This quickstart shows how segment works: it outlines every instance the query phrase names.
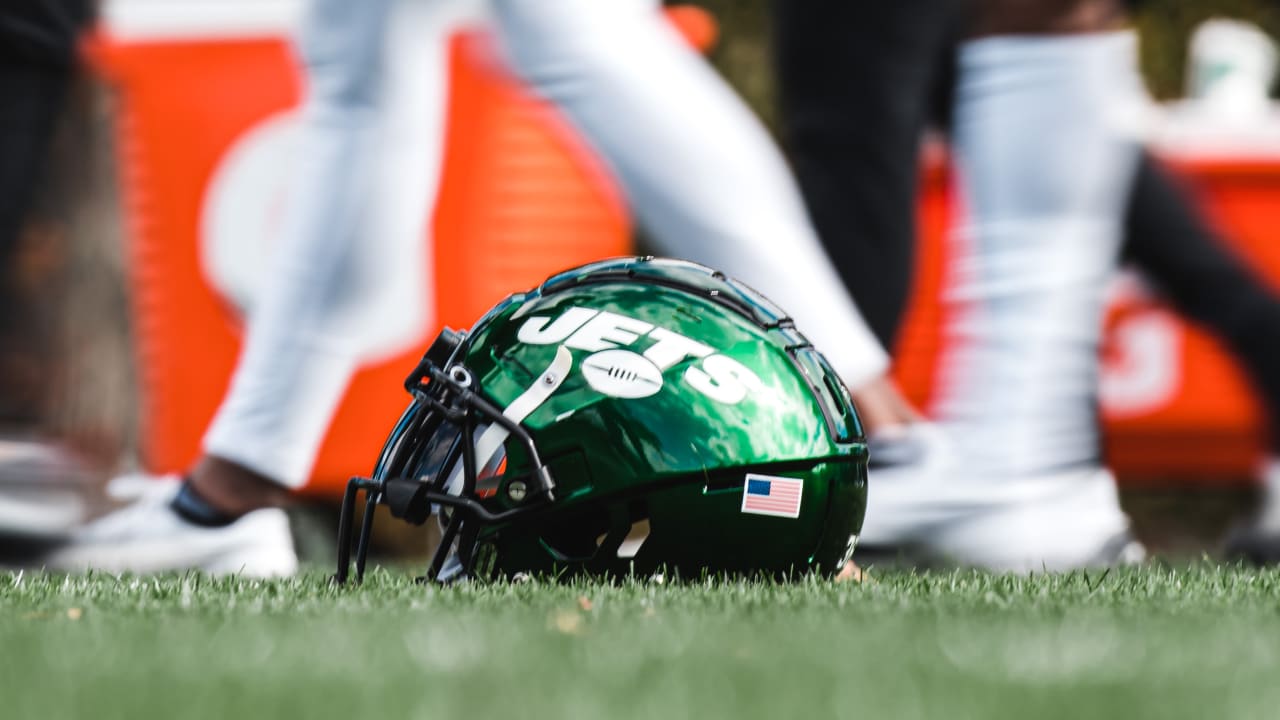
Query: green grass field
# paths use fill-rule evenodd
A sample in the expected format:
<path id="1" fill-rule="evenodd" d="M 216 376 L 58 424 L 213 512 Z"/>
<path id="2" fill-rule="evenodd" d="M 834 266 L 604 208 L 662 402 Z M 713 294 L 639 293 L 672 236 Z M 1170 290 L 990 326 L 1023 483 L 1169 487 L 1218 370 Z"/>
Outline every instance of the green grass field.
<path id="1" fill-rule="evenodd" d="M 1280 711 L 1280 573 L 1202 564 L 1179 568 L 1161 567 L 1023 578 L 964 572 L 917 573 L 882 571 L 864 585 L 723 583 L 680 585 L 639 582 L 621 585 L 529 583 L 441 588 L 416 586 L 407 573 L 378 571 L 363 588 L 336 589 L 319 573 L 286 582 L 215 580 L 196 575 L 150 578 L 0 574 L 0 718 L 326 718 L 330 717 L 723 718 L 1275 717 Z"/>

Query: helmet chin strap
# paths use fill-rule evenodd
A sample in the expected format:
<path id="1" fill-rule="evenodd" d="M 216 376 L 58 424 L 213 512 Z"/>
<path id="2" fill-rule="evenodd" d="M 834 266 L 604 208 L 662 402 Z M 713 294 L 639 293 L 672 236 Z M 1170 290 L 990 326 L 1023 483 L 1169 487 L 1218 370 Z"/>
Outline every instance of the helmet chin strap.
<path id="1" fill-rule="evenodd" d="M 516 424 L 521 423 L 548 399 L 562 384 L 572 368 L 573 363 L 572 352 L 562 345 L 557 350 L 555 358 L 547 368 L 522 394 L 517 397 L 504 409 L 502 414 Z M 490 424 L 475 442 L 475 455 L 478 467 L 483 468 L 490 463 L 510 434 L 507 429 L 497 424 Z M 455 463 L 446 486 L 446 492 L 456 495 L 462 491 L 464 476 L 463 463 Z"/>
<path id="2" fill-rule="evenodd" d="M 516 398 L 502 411 L 502 415 L 517 425 L 545 402 L 561 385 L 572 368 L 572 354 L 565 346 L 559 346 L 554 360 L 523 393 Z M 442 542 L 451 546 L 447 555 L 438 554 L 427 577 L 440 582 L 451 582 L 466 572 L 470 562 L 469 555 L 478 530 L 471 522 L 465 530 L 460 526 L 467 521 L 459 519 L 449 525 Z M 488 466 L 502 448 L 510 433 L 507 428 L 495 423 L 489 425 L 474 442 L 474 467 L 478 469 Z M 456 462 L 445 487 L 446 493 L 459 496 L 466 486 L 465 461 Z"/>

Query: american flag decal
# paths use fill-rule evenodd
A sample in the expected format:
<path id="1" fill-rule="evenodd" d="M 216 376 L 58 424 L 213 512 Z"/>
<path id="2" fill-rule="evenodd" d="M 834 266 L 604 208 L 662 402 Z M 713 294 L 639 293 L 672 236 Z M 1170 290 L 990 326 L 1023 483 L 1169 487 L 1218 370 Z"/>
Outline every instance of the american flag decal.
<path id="1" fill-rule="evenodd" d="M 800 509 L 803 486 L 803 480 L 797 479 L 748 474 L 745 481 L 741 512 L 782 517 L 798 518 Z"/>

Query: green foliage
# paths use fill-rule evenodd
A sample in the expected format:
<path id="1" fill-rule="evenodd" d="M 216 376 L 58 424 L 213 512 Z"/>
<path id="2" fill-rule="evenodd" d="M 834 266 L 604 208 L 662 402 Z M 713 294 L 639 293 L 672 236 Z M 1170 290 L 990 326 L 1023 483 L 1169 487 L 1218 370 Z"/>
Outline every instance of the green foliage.
<path id="1" fill-rule="evenodd" d="M 326 717 L 734 718 L 823 717 L 1257 717 L 1271 715 L 1279 698 L 1280 574 L 1205 564 L 1177 569 L 1157 566 L 1119 571 L 1012 577 L 962 571 L 929 573 L 879 572 L 866 584 L 719 582 L 677 585 L 638 581 L 616 585 L 538 583 L 423 587 L 403 573 L 377 570 L 362 588 L 336 589 L 320 573 L 290 581 L 215 580 L 196 574 L 155 578 L 0 574 L 0 713 L 13 718 Z"/>

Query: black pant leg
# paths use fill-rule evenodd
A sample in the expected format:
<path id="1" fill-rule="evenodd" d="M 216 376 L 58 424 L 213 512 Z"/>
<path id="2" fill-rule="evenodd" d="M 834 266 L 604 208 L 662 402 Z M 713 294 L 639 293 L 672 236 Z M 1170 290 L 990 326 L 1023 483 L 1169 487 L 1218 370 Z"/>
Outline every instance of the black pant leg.
<path id="1" fill-rule="evenodd" d="M 813 221 L 831 259 L 878 339 L 892 349 L 908 296 L 912 271 L 920 138 L 928 122 L 943 58 L 951 54 L 957 0 L 903 0 L 875 3 L 840 0 L 774 0 L 776 63 L 784 138 Z"/>
<path id="2" fill-rule="evenodd" d="M 0 278 L 11 263 L 13 250 L 27 214 L 74 69 L 78 31 L 89 22 L 92 8 L 88 0 L 4 0 L 0 5 Z M 0 322 L 6 309 L 12 304 L 0 296 Z M 0 294 L 5 290 L 0 281 Z"/>
<path id="3" fill-rule="evenodd" d="M 12 251 L 32 198 L 70 79 L 70 70 L 66 68 L 20 66 L 0 64 L 0 96 L 4 109 L 0 114 L 0 267 L 8 267 Z"/>
<path id="4" fill-rule="evenodd" d="M 1165 293 L 1181 314 L 1212 332 L 1223 341 L 1246 370 L 1264 399 L 1271 421 L 1273 450 L 1280 452 L 1280 352 L 1280 294 L 1267 286 L 1247 264 L 1224 245 L 1200 214 L 1188 190 L 1153 158 L 1144 154 L 1137 173 L 1126 219 L 1125 252 Z"/>

